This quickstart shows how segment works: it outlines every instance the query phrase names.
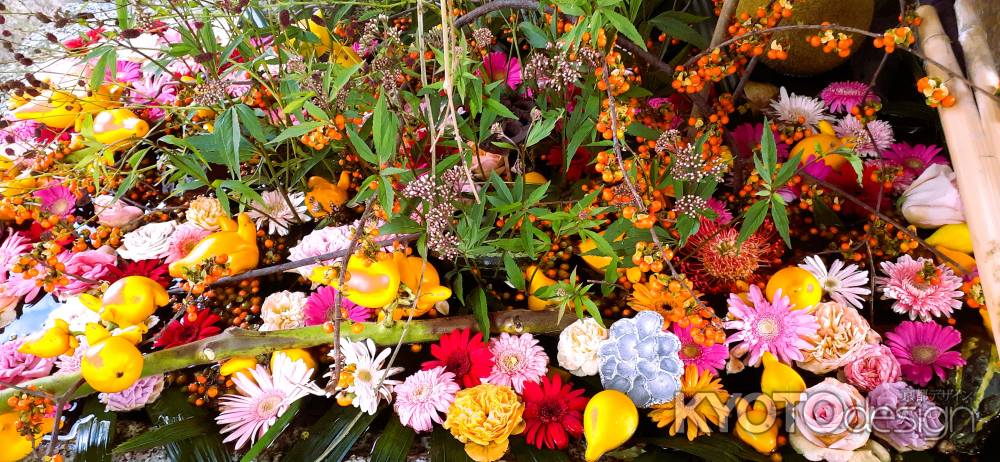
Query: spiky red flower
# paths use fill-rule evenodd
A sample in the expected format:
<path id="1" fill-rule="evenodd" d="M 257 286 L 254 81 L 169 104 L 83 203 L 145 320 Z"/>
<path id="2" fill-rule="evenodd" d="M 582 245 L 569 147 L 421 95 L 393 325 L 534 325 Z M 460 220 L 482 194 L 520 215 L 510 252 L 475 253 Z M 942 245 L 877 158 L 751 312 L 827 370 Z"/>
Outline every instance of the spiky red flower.
<path id="1" fill-rule="evenodd" d="M 681 259 L 681 269 L 693 282 L 696 289 L 711 294 L 746 291 L 746 286 L 739 286 L 740 283 L 753 284 L 762 280 L 760 268 L 779 263 L 784 247 L 782 240 L 777 237 L 773 223 L 768 220 L 742 243 L 738 244 L 739 230 L 732 226 L 719 224 L 703 219 L 698 232 L 692 236 L 678 254 Z"/>
<path id="2" fill-rule="evenodd" d="M 128 276 L 144 276 L 152 279 L 164 287 L 169 287 L 171 279 L 168 274 L 168 267 L 162 261 L 157 259 L 151 260 L 131 261 L 122 259 L 118 267 L 112 268 L 104 279 L 111 283 Z"/>
<path id="3" fill-rule="evenodd" d="M 190 321 L 188 315 L 183 316 L 181 320 L 172 320 L 163 330 L 159 338 L 154 342 L 154 346 L 160 348 L 168 348 L 182 345 L 215 335 L 221 332 L 221 328 L 215 325 L 222 319 L 207 309 L 196 311 L 193 321 Z"/>
<path id="4" fill-rule="evenodd" d="M 580 438 L 583 431 L 582 413 L 587 404 L 588 400 L 580 389 L 573 389 L 570 383 L 563 384 L 559 375 L 545 377 L 539 382 L 526 383 L 523 392 L 525 407 L 523 415 L 526 426 L 525 436 L 528 443 L 540 448 L 544 445 L 550 449 L 564 449 L 569 441 L 569 437 Z"/>
<path id="5" fill-rule="evenodd" d="M 422 370 L 428 370 L 442 365 L 448 371 L 456 375 L 456 381 L 466 388 L 475 386 L 480 384 L 482 379 L 490 375 L 494 364 L 493 355 L 483 341 L 481 333 L 472 334 L 470 328 L 460 330 L 456 329 L 449 333 L 442 335 L 438 343 L 431 346 L 431 355 L 436 359 L 422 363 Z"/>

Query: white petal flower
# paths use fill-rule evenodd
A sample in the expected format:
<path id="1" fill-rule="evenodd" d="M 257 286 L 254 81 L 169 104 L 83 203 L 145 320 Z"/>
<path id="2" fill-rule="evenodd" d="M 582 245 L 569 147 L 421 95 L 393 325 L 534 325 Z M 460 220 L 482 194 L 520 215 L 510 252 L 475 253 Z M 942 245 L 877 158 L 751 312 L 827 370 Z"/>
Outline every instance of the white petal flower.
<path id="1" fill-rule="evenodd" d="M 585 318 L 576 321 L 564 329 L 560 334 L 557 347 L 558 351 L 557 358 L 559 365 L 575 376 L 588 376 L 597 374 L 600 362 L 598 347 L 600 342 L 608 338 L 608 330 L 600 325 L 592 318 Z"/>
<path id="2" fill-rule="evenodd" d="M 341 337 L 341 350 L 344 367 L 353 366 L 353 381 L 341 392 L 354 395 L 352 405 L 369 414 L 374 414 L 381 400 L 391 401 L 393 387 L 402 381 L 388 378 L 403 371 L 403 367 L 386 367 L 385 363 L 391 355 L 391 349 L 387 348 L 378 353 L 374 343 L 371 339 L 355 342 Z M 326 376 L 332 376 L 333 368 Z"/>
<path id="3" fill-rule="evenodd" d="M 261 306 L 261 316 L 263 323 L 260 328 L 261 331 L 268 331 L 298 328 L 304 326 L 304 310 L 308 297 L 304 292 L 279 291 L 272 294 L 265 298 Z"/>
<path id="4" fill-rule="evenodd" d="M 268 234 L 288 235 L 290 223 L 309 221 L 311 217 L 306 213 L 307 209 L 304 203 L 304 194 L 300 192 L 289 194 L 286 199 L 285 195 L 278 191 L 266 191 L 260 195 L 264 202 L 255 201 L 252 209 L 248 212 L 248 216 L 253 219 L 259 228 L 268 225 Z"/>
<path id="5" fill-rule="evenodd" d="M 123 245 L 116 250 L 123 259 L 137 261 L 164 258 L 169 252 L 169 239 L 177 225 L 175 221 L 150 223 L 124 235 L 122 239 Z"/>
<path id="6" fill-rule="evenodd" d="M 869 282 L 868 271 L 859 270 L 858 266 L 854 264 L 846 264 L 838 259 L 834 261 L 828 270 L 820 257 L 813 255 L 805 258 L 804 263 L 798 266 L 812 273 L 820 282 L 824 292 L 834 301 L 860 309 L 863 305 L 863 297 L 872 294 L 868 286 Z"/>
<path id="7" fill-rule="evenodd" d="M 831 120 L 832 117 L 824 113 L 824 106 L 821 100 L 805 96 L 793 94 L 789 94 L 783 86 L 778 99 L 772 101 L 770 105 L 773 116 L 779 121 L 787 125 L 800 126 L 813 129 L 817 129 L 819 122 L 825 120 Z"/>

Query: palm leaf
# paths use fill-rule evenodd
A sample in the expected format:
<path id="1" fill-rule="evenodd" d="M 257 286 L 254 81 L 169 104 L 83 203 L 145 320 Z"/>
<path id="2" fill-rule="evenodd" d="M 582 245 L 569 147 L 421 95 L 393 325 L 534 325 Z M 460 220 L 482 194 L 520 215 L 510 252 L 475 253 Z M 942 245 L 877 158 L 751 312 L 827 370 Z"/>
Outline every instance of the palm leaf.
<path id="1" fill-rule="evenodd" d="M 742 462 L 746 461 L 767 462 L 769 458 L 760 454 L 745 444 L 731 437 L 719 434 L 702 435 L 692 441 L 680 436 L 665 438 L 651 438 L 643 440 L 649 444 L 678 451 L 698 457 L 706 461 L 715 462 Z"/>
<path id="2" fill-rule="evenodd" d="M 86 400 L 83 406 L 81 415 L 87 416 L 85 422 L 82 418 L 76 429 L 77 437 L 75 444 L 75 455 L 74 460 L 82 462 L 112 462 L 110 447 L 114 436 L 117 414 L 113 412 L 108 412 L 95 395 Z"/>
<path id="3" fill-rule="evenodd" d="M 441 427 L 435 427 L 431 435 L 430 450 L 430 462 L 468 462 L 472 460 L 465 452 L 463 444 L 453 437 L 448 431 Z"/>
<path id="4" fill-rule="evenodd" d="M 301 406 L 301 399 L 292 403 L 288 408 L 275 422 L 260 439 L 257 440 L 240 460 L 240 462 L 251 462 L 256 460 L 257 456 L 271 444 L 285 429 L 291 421 L 297 414 Z"/>
<path id="5" fill-rule="evenodd" d="M 308 436 L 305 440 L 298 443 L 285 455 L 285 460 L 327 462 L 338 462 L 344 459 L 356 441 L 367 429 L 376 416 L 363 413 L 358 408 L 334 406 L 328 411 L 314 424 L 308 429 Z"/>
<path id="6" fill-rule="evenodd" d="M 195 407 L 188 402 L 186 395 L 176 388 L 166 390 L 157 401 L 146 407 L 147 413 L 155 424 L 166 425 L 183 421 L 191 421 L 184 426 L 195 426 L 200 430 L 188 438 L 177 438 L 173 435 L 160 437 L 168 456 L 172 461 L 197 462 L 227 462 L 232 460 L 229 452 L 222 441 L 219 429 L 212 420 L 208 412 L 204 409 Z"/>
<path id="7" fill-rule="evenodd" d="M 412 446 L 415 436 L 415 432 L 411 428 L 403 426 L 397 416 L 391 416 L 385 428 L 377 440 L 373 449 L 370 462 L 401 462 L 406 461 L 409 451 Z"/>
<path id="8" fill-rule="evenodd" d="M 510 442 L 510 452 L 518 462 L 571 462 L 565 451 L 561 451 L 545 449 L 540 449 L 530 444 L 523 438 L 512 438 Z"/>

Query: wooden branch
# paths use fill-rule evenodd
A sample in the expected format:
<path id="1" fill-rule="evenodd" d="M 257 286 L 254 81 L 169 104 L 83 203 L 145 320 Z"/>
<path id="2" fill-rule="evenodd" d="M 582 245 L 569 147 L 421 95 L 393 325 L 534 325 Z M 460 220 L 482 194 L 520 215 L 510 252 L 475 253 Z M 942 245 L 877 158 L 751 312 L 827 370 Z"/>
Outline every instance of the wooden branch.
<path id="1" fill-rule="evenodd" d="M 537 9 L 540 3 L 535 0 L 494 0 L 476 8 L 456 19 L 454 23 L 455 28 L 460 28 L 471 23 L 480 17 L 484 16 L 492 12 L 507 8 L 516 9 Z"/>
<path id="2" fill-rule="evenodd" d="M 142 378 L 195 366 L 216 363 L 236 356 L 255 356 L 269 354 L 277 350 L 293 348 L 308 348 L 333 342 L 335 337 L 321 326 L 313 326 L 304 328 L 264 332 L 231 328 L 218 335 L 176 347 L 144 355 Z M 462 328 L 478 329 L 478 323 L 472 315 L 413 320 L 408 323 L 398 321 L 388 327 L 379 322 L 355 323 L 362 328 L 347 329 L 342 335 L 351 340 L 371 339 L 379 345 L 394 346 L 398 343 L 421 343 L 435 341 L 443 334 Z M 560 321 L 556 311 L 513 310 L 490 313 L 491 332 L 512 334 L 529 333 L 543 334 L 559 332 L 576 319 L 572 314 L 565 314 Z M 53 375 L 18 384 L 22 387 L 35 387 L 40 392 L 60 395 L 77 383 L 81 377 L 79 373 Z M 7 399 L 21 392 L 17 389 L 0 390 L 0 412 L 8 411 Z M 89 385 L 84 384 L 72 394 L 74 399 L 96 393 Z"/>
<path id="3" fill-rule="evenodd" d="M 949 40 L 933 7 L 925 5 L 917 8 L 917 14 L 923 19 L 919 29 L 921 46 L 925 54 L 935 60 L 925 62 L 925 68 L 929 76 L 948 81 L 949 91 L 956 99 L 955 105 L 949 108 L 939 107 L 938 112 L 955 172 L 967 223 L 972 237 L 974 251 L 994 337 L 1000 339 L 1000 212 L 996 201 L 1000 194 L 1000 159 L 985 137 L 979 109 L 976 104 L 976 96 L 963 79 L 947 80 L 950 74 L 945 68 L 960 69 Z"/>

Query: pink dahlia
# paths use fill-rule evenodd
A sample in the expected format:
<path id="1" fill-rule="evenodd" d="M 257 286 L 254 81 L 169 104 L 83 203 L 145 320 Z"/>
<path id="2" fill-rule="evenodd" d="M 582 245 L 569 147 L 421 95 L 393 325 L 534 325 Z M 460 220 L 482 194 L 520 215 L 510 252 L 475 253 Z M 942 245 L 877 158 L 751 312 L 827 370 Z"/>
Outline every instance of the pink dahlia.
<path id="1" fill-rule="evenodd" d="M 893 331 L 886 333 L 887 345 L 899 363 L 903 378 L 919 386 L 925 386 L 935 374 L 942 380 L 946 379 L 945 371 L 966 363 L 958 351 L 949 351 L 961 342 L 961 333 L 950 326 L 942 326 L 934 322 L 926 322 L 904 321 Z"/>
<path id="2" fill-rule="evenodd" d="M 926 321 L 939 316 L 949 316 L 953 310 L 961 309 L 963 293 L 960 289 L 963 281 L 945 265 L 934 265 L 933 261 L 922 257 L 915 260 L 909 255 L 903 255 L 895 262 L 881 262 L 881 269 L 888 277 L 879 277 L 875 280 L 880 286 L 884 299 L 894 299 L 892 309 L 898 313 L 907 314 L 911 320 L 920 319 Z"/>
<path id="3" fill-rule="evenodd" d="M 181 259 L 187 255 L 193 248 L 199 242 L 210 234 L 211 232 L 191 223 L 183 223 L 175 228 L 169 239 L 168 251 L 165 260 L 167 264 Z"/>
<path id="4" fill-rule="evenodd" d="M 141 79 L 142 77 L 141 65 L 137 62 L 125 60 L 118 60 L 116 64 L 116 72 L 115 79 L 120 82 L 134 82 Z"/>
<path id="5" fill-rule="evenodd" d="M 725 345 L 719 344 L 714 344 L 711 346 L 705 346 L 694 341 L 690 332 L 690 327 L 686 328 L 682 327 L 677 323 L 672 323 L 672 332 L 677 336 L 680 341 L 681 345 L 679 352 L 679 356 L 685 365 L 692 364 L 696 366 L 699 372 L 708 371 L 713 374 L 717 374 L 719 370 L 723 368 L 728 357 L 728 350 Z"/>
<path id="6" fill-rule="evenodd" d="M 71 214 L 75 208 L 76 198 L 70 189 L 57 182 L 57 183 L 35 192 L 34 194 L 41 202 L 41 207 L 43 211 L 50 214 L 60 216 L 67 216 Z"/>
<path id="7" fill-rule="evenodd" d="M 406 378 L 403 383 L 395 386 L 396 400 L 393 406 L 402 424 L 411 428 L 418 432 L 430 431 L 435 423 L 440 424 L 444 421 L 440 416 L 447 411 L 460 387 L 456 382 L 454 374 L 439 366 L 431 369 L 418 371 Z"/>
<path id="8" fill-rule="evenodd" d="M 861 105 L 866 102 L 873 102 L 878 103 L 881 99 L 871 91 L 869 85 L 861 82 L 847 81 L 830 83 L 819 95 L 832 113 L 844 113 L 849 112 L 853 108 Z"/>
<path id="9" fill-rule="evenodd" d="M 521 66 L 517 57 L 511 57 L 509 60 L 506 53 L 500 52 L 491 52 L 483 59 L 483 67 L 487 78 L 491 81 L 505 81 L 510 89 L 515 90 L 522 81 Z"/>
<path id="10" fill-rule="evenodd" d="M 517 393 L 521 393 L 526 383 L 536 382 L 544 376 L 547 370 L 548 356 L 535 338 L 530 334 L 524 334 L 516 336 L 504 333 L 499 337 L 491 339 L 489 348 L 494 357 L 494 365 L 491 373 L 484 381 L 496 385 L 512 387 Z"/>
<path id="11" fill-rule="evenodd" d="M 97 285 L 115 266 L 117 259 L 117 254 L 115 250 L 107 245 L 98 249 L 79 252 L 64 252 L 59 255 L 59 261 L 65 264 L 64 272 L 69 280 L 69 284 L 57 288 L 53 292 L 59 296 L 79 294 L 86 291 Z"/>
<path id="12" fill-rule="evenodd" d="M 782 295 L 780 288 L 774 295 L 774 302 L 769 302 L 757 286 L 752 285 L 748 294 L 751 304 L 746 304 L 736 293 L 729 296 L 729 316 L 734 319 L 725 322 L 724 328 L 738 330 L 726 339 L 726 344 L 738 343 L 732 353 L 737 358 L 749 353 L 746 363 L 750 366 L 758 365 L 764 352 L 770 352 L 782 362 L 800 361 L 804 359 L 803 350 L 811 348 L 808 336 L 815 333 L 819 326 L 814 316 L 803 310 L 792 310 L 789 297 Z"/>
<path id="13" fill-rule="evenodd" d="M 883 152 L 883 158 L 890 163 L 897 165 L 903 169 L 903 176 L 894 184 L 904 189 L 908 186 L 929 166 L 933 164 L 947 164 L 947 159 L 940 155 L 942 148 L 934 145 L 925 145 L 921 144 L 913 145 L 903 142 L 893 144 Z"/>
<path id="14" fill-rule="evenodd" d="M 333 319 L 333 311 L 337 290 L 329 286 L 322 286 L 315 292 L 308 297 L 304 310 L 305 321 L 305 325 L 309 326 L 322 324 Z M 356 304 L 345 297 L 341 298 L 341 317 L 352 322 L 361 322 L 368 321 L 373 313 L 373 310 L 367 308 Z"/>
<path id="15" fill-rule="evenodd" d="M 26 339 L 19 339 L 6 342 L 0 345 L 0 381 L 16 385 L 25 381 L 46 376 L 50 373 L 55 362 L 53 358 L 42 358 L 34 355 L 23 353 L 18 350 Z M 7 387 L 0 385 L 0 391 Z"/>

